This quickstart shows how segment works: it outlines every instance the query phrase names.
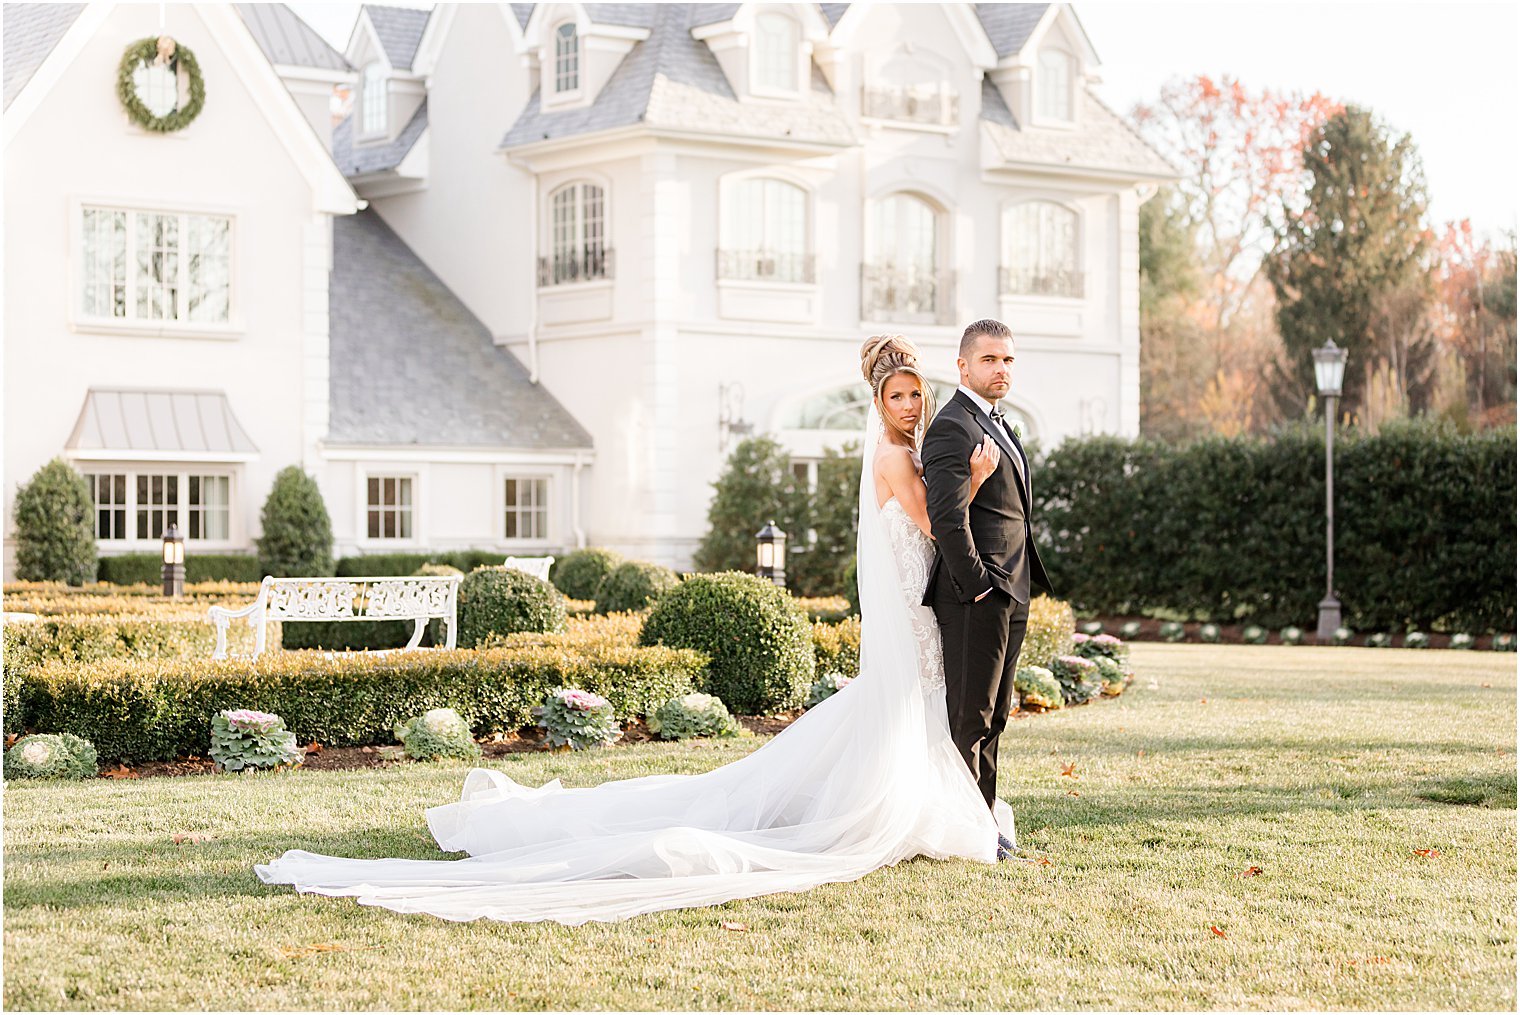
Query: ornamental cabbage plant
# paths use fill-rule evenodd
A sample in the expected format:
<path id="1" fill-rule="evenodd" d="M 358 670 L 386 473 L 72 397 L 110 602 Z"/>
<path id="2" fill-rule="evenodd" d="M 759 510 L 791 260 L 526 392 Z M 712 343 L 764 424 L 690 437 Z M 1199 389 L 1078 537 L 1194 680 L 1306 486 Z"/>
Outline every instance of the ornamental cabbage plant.
<path id="1" fill-rule="evenodd" d="M 82 779 L 95 777 L 98 773 L 98 757 L 96 749 L 88 740 L 67 733 L 61 734 L 34 734 L 20 738 L 4 755 L 4 778 Z"/>
<path id="2" fill-rule="evenodd" d="M 447 758 L 474 760 L 481 756 L 481 748 L 472 737 L 469 725 L 458 712 L 451 708 L 437 708 L 399 724 L 395 731 L 397 738 L 403 743 L 407 756 L 415 760 L 426 761 Z"/>
<path id="3" fill-rule="evenodd" d="M 852 682 L 853 678 L 836 672 L 827 672 L 812 683 L 808 697 L 804 704 L 804 709 L 811 709 Z"/>
<path id="4" fill-rule="evenodd" d="M 743 735 L 744 729 L 731 714 L 719 697 L 698 692 L 693 692 L 671 699 L 660 706 L 647 720 L 648 729 L 662 739 L 677 740 L 699 737 L 731 737 Z"/>
<path id="5" fill-rule="evenodd" d="M 596 694 L 576 689 L 561 689 L 550 694 L 544 705 L 535 710 L 540 717 L 538 725 L 546 730 L 550 743 L 556 747 L 567 747 L 577 750 L 604 747 L 614 742 L 622 735 L 612 707 L 607 700 Z"/>
<path id="6" fill-rule="evenodd" d="M 212 720 L 210 757 L 222 771 L 237 771 L 294 767 L 300 764 L 304 756 L 296 744 L 295 734 L 285 728 L 283 719 L 277 715 L 246 709 L 220 711 Z"/>
<path id="7" fill-rule="evenodd" d="M 1022 706 L 1031 706 L 1043 709 L 1059 709 L 1065 705 L 1060 685 L 1049 668 L 1031 665 L 1018 668 L 1015 677 L 1015 689 L 1019 695 Z"/>

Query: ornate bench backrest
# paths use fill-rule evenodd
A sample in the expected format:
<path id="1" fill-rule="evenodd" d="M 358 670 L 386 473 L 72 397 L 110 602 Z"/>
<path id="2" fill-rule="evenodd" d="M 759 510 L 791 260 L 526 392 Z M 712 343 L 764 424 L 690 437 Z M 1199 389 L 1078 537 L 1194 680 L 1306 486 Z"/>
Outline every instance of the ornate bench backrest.
<path id="1" fill-rule="evenodd" d="M 337 579 L 265 578 L 266 614 L 270 620 L 309 620 L 410 619 L 453 616 L 460 575 Z"/>
<path id="2" fill-rule="evenodd" d="M 507 556 L 504 561 L 504 567 L 531 575 L 544 581 L 549 581 L 550 571 L 555 560 L 555 556 L 527 557 Z"/>

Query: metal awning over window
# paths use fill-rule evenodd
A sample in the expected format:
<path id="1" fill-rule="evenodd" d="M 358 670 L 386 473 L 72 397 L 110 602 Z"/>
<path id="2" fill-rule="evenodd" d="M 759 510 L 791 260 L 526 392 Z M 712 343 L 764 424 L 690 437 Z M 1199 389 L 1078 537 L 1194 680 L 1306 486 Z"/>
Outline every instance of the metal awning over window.
<path id="1" fill-rule="evenodd" d="M 233 413 L 225 393 L 217 391 L 185 391 L 128 389 L 90 389 L 65 449 L 70 458 L 99 460 L 114 459 L 196 461 L 246 461 L 258 456 L 258 450 Z"/>

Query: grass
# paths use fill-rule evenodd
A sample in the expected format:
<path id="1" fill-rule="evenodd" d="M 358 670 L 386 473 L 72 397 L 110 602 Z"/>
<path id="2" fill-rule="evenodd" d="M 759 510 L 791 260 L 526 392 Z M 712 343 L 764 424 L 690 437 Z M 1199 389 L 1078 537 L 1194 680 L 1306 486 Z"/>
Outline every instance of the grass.
<path id="1" fill-rule="evenodd" d="M 1012 723 L 1002 748 L 1002 791 L 1017 812 L 1023 846 L 1052 865 L 912 861 L 849 884 L 573 929 L 552 925 L 452 924 L 259 885 L 249 867 L 292 847 L 350 855 L 436 857 L 421 816 L 423 807 L 456 797 L 461 769 L 422 765 L 379 771 L 6 786 L 4 1005 L 10 1009 L 282 1008 L 743 1009 L 1514 1009 L 1516 1001 L 1515 656 L 1491 653 L 1325 648 L 1139 644 L 1134 649 L 1139 678 L 1122 699 Z M 725 744 L 643 745 L 596 756 L 522 755 L 496 762 L 528 785 L 559 776 L 568 786 L 664 771 L 702 771 L 754 749 L 756 740 Z M 206 833 L 208 841 L 174 845 L 175 833 Z"/>

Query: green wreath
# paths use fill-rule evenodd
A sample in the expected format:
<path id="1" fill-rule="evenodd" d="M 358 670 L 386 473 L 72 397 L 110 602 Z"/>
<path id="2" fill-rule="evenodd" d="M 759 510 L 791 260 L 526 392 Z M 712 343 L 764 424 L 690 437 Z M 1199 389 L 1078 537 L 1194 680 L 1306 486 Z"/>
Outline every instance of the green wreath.
<path id="1" fill-rule="evenodd" d="M 180 130 L 189 125 L 199 114 L 204 104 L 205 92 L 204 83 L 198 63 L 189 48 L 175 42 L 170 64 L 176 75 L 182 67 L 189 79 L 189 98 L 185 105 L 162 117 L 155 116 L 137 96 L 133 80 L 134 71 L 142 64 L 155 62 L 159 52 L 159 37 L 146 37 L 128 46 L 123 55 L 119 68 L 117 87 L 117 93 L 131 120 L 146 130 L 166 133 Z"/>

